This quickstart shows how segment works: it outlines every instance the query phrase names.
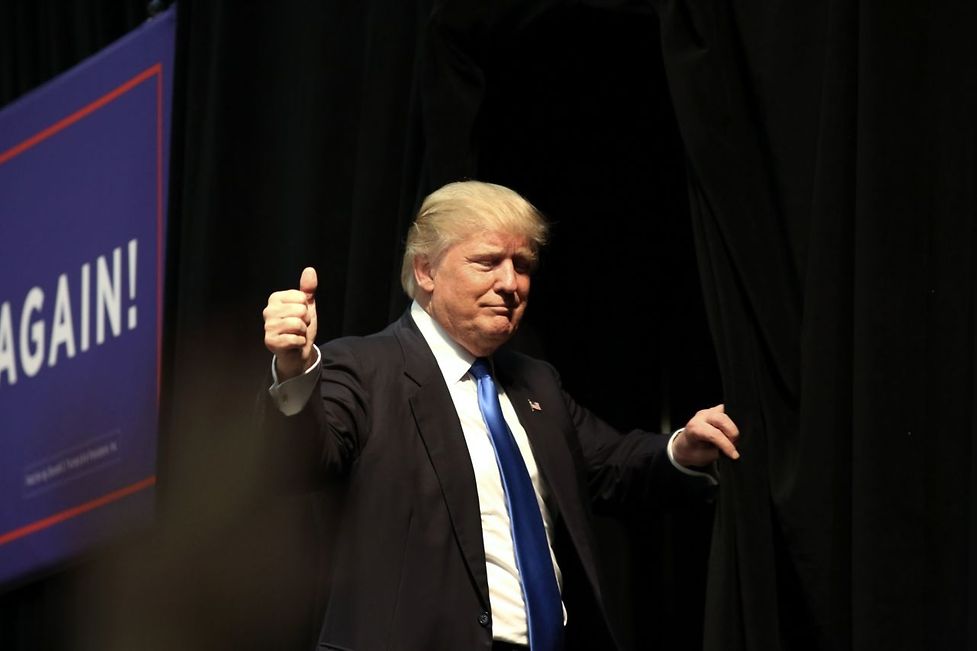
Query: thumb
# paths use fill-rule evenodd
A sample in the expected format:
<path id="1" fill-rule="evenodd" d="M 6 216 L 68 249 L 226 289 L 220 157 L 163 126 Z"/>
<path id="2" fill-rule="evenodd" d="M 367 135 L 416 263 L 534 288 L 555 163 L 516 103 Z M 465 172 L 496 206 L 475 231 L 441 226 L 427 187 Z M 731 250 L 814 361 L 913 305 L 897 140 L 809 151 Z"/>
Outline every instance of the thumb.
<path id="1" fill-rule="evenodd" d="M 306 267 L 302 273 L 299 287 L 300 291 L 305 292 L 310 300 L 314 300 L 317 287 L 317 275 L 315 269 L 311 267 Z"/>

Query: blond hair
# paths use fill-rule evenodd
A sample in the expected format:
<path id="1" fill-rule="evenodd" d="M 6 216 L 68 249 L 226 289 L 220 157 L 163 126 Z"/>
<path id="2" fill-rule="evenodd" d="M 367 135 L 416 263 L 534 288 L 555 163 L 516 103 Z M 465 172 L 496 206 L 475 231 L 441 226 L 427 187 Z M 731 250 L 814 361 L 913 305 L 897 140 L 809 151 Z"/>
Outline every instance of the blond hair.
<path id="1" fill-rule="evenodd" d="M 415 258 L 422 255 L 434 262 L 451 246 L 479 232 L 500 232 L 524 237 L 529 241 L 534 257 L 546 241 L 549 226 L 538 210 L 519 194 L 504 186 L 476 181 L 462 181 L 447 184 L 429 195 L 424 201 L 408 233 L 401 272 L 401 284 L 408 296 L 415 299 L 417 290 L 413 266 Z"/>

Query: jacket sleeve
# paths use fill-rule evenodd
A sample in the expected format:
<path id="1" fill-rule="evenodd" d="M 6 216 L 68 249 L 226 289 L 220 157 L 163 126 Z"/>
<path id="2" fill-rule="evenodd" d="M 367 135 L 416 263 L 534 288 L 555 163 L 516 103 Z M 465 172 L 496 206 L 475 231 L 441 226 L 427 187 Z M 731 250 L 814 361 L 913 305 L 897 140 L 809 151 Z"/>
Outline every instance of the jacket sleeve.
<path id="1" fill-rule="evenodd" d="M 321 347 L 321 371 L 319 385 L 301 411 L 291 416 L 283 415 L 265 390 L 259 399 L 256 419 L 261 429 L 266 464 L 272 468 L 275 483 L 297 490 L 318 489 L 344 480 L 357 455 L 369 427 L 368 415 L 369 393 L 364 378 L 365 372 L 346 340 L 336 340 Z"/>
<path id="2" fill-rule="evenodd" d="M 620 515 L 632 513 L 649 507 L 668 508 L 691 502 L 707 501 L 713 498 L 715 489 L 707 478 L 686 475 L 672 465 L 666 451 L 669 436 L 637 429 L 622 433 L 579 404 L 567 393 L 561 389 L 564 403 L 571 419 L 579 446 L 590 498 L 595 511 Z"/>

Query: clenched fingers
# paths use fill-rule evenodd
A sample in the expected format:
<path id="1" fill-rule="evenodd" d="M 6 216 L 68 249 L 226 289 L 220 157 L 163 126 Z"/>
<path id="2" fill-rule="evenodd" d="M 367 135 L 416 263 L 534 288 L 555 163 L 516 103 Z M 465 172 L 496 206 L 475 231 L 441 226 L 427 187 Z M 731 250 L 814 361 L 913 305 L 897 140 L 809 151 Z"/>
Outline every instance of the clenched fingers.
<path id="1" fill-rule="evenodd" d="M 687 423 L 684 434 L 691 445 L 698 448 L 706 448 L 713 447 L 732 459 L 738 459 L 740 455 L 736 448 L 735 443 L 739 436 L 739 430 L 735 423 L 724 411 L 724 405 L 716 405 L 718 406 L 700 411 Z"/>
<path id="2" fill-rule="evenodd" d="M 265 344 L 269 351 L 277 355 L 292 349 L 302 349 L 307 344 L 307 337 L 314 315 L 313 308 L 308 303 L 307 293 L 297 290 L 285 290 L 272 294 L 263 312 L 265 336 Z"/>

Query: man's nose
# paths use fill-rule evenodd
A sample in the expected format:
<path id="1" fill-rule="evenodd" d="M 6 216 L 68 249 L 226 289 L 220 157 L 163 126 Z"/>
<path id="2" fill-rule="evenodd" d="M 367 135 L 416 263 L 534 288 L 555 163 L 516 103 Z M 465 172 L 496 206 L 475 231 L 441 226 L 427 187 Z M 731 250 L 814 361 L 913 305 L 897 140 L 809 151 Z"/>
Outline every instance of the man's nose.
<path id="1" fill-rule="evenodd" d="M 496 288 L 500 291 L 514 293 L 517 289 L 517 275 L 511 260 L 505 260 L 499 266 L 497 271 Z"/>

